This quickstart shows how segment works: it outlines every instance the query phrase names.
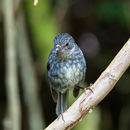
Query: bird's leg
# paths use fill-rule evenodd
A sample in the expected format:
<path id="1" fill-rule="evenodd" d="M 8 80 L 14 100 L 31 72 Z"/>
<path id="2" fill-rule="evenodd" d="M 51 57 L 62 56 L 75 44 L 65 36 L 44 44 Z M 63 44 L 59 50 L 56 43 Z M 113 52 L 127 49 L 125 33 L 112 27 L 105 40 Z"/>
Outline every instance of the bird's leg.
<path id="1" fill-rule="evenodd" d="M 64 92 L 66 93 L 60 93 L 59 91 L 58 95 L 59 93 L 58 98 L 57 107 L 56 112 L 58 116 L 58 120 L 59 119 L 61 115 L 63 121 L 65 122 L 63 115 L 63 113 L 67 108 L 67 103 L 68 91 Z"/>
<path id="2" fill-rule="evenodd" d="M 57 118 L 59 121 L 60 117 L 61 116 L 63 121 L 65 122 L 63 115 L 63 113 L 60 114 L 60 116 L 59 114 Z"/>
<path id="3" fill-rule="evenodd" d="M 65 122 L 63 115 L 63 113 L 61 113 L 57 118 L 59 121 L 61 115 L 63 121 Z"/>
<path id="4" fill-rule="evenodd" d="M 62 119 L 64 122 L 65 124 L 64 116 L 63 118 L 63 113 L 61 113 Z"/>

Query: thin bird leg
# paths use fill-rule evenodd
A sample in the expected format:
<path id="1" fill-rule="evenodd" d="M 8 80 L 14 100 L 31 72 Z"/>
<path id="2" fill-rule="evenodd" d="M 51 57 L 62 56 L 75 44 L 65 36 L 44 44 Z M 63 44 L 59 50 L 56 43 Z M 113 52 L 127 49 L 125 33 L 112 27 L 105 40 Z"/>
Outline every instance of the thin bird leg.
<path id="1" fill-rule="evenodd" d="M 61 113 L 58 117 L 58 121 L 60 117 L 61 114 L 61 116 L 63 121 L 65 122 L 63 115 L 63 113 Z"/>
<path id="2" fill-rule="evenodd" d="M 62 94 L 60 96 L 60 110 L 63 122 L 64 121 L 65 122 L 63 115 L 64 109 L 63 110 L 64 105 L 63 107 L 64 103 L 64 99 L 62 98 L 64 98 Z"/>
<path id="3" fill-rule="evenodd" d="M 61 116 L 63 121 L 65 122 L 63 115 L 63 113 L 61 113 L 58 117 L 58 121 L 60 117 L 61 114 Z"/>
<path id="4" fill-rule="evenodd" d="M 63 113 L 61 113 L 62 119 L 64 122 L 65 124 L 64 116 L 63 118 Z"/>

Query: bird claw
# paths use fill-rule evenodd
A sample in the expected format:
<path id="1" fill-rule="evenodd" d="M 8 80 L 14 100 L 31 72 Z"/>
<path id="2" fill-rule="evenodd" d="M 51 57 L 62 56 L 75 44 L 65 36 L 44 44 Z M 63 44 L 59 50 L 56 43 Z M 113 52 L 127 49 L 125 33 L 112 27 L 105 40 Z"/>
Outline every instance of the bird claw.
<path id="1" fill-rule="evenodd" d="M 65 124 L 64 116 L 63 118 L 63 113 L 61 113 L 62 119 L 64 122 Z"/>
<path id="2" fill-rule="evenodd" d="M 91 82 L 90 85 L 88 87 L 84 88 L 85 92 L 86 90 L 90 90 L 93 94 L 94 93 L 91 87 L 92 87 L 93 84 Z"/>
<path id="3" fill-rule="evenodd" d="M 64 116 L 63 118 L 63 113 L 62 113 L 56 118 L 59 120 L 61 116 L 62 118 L 62 119 L 64 122 L 65 124 Z"/>
<path id="4" fill-rule="evenodd" d="M 85 90 L 83 91 L 89 90 L 93 93 L 94 93 L 92 89 L 91 88 L 93 84 L 91 82 L 89 86 L 85 88 L 78 86 L 76 86 L 80 89 Z"/>

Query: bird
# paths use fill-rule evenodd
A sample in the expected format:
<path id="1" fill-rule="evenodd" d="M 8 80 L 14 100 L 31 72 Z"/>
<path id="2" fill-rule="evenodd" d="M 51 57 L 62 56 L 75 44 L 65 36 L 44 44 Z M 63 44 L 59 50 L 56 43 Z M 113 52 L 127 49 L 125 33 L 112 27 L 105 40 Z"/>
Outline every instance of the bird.
<path id="1" fill-rule="evenodd" d="M 50 87 L 51 93 L 53 99 L 56 104 L 56 115 L 58 116 L 64 112 L 68 107 L 68 98 L 69 90 L 72 89 L 73 89 L 73 96 L 76 97 L 78 96 L 79 92 L 79 91 L 82 87 L 79 86 L 85 81 L 86 69 L 87 69 L 86 65 L 86 61 L 82 51 L 76 43 L 74 39 L 70 34 L 66 33 L 62 33 L 60 34 L 59 34 L 55 37 L 53 42 L 54 44 L 54 46 L 50 53 L 48 58 L 47 69 L 48 79 Z"/>

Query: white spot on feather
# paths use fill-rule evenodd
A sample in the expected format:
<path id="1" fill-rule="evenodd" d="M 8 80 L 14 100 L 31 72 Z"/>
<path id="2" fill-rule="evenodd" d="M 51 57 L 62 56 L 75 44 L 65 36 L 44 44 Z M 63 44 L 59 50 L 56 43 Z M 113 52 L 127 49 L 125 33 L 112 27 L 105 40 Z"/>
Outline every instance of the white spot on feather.
<path id="1" fill-rule="evenodd" d="M 69 67 L 66 73 L 66 78 L 71 79 L 69 78 L 73 77 L 73 73 L 74 73 L 72 69 L 70 68 Z"/>

